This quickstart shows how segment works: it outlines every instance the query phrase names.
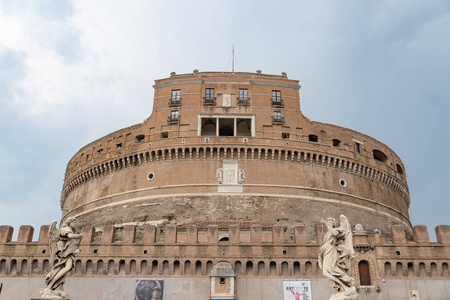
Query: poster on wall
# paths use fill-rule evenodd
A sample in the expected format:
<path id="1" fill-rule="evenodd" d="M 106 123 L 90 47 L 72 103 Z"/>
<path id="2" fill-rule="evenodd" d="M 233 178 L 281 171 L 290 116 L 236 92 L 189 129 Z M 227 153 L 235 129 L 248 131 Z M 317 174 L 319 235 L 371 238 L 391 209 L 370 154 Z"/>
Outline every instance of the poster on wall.
<path id="1" fill-rule="evenodd" d="M 163 298 L 163 290 L 164 286 L 162 280 L 137 280 L 136 283 L 135 296 L 134 300 L 162 300 Z"/>
<path id="2" fill-rule="evenodd" d="M 311 281 L 307 280 L 303 280 L 301 281 L 283 281 L 284 299 L 285 300 L 312 300 Z"/>

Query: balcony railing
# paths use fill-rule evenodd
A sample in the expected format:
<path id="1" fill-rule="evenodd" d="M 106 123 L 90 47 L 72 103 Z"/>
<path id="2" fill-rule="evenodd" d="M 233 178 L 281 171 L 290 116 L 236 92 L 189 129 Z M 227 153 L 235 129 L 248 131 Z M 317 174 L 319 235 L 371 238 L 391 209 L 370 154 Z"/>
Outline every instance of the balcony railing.
<path id="1" fill-rule="evenodd" d="M 281 99 L 272 99 L 272 107 L 284 107 L 284 101 Z"/>
<path id="2" fill-rule="evenodd" d="M 283 125 L 285 121 L 284 122 L 284 117 L 272 117 L 272 123 L 275 124 Z"/>
<path id="3" fill-rule="evenodd" d="M 168 124 L 175 124 L 179 123 L 180 117 L 181 116 L 172 117 L 174 116 L 169 116 L 168 119 Z"/>
<path id="4" fill-rule="evenodd" d="M 240 106 L 249 106 L 250 104 L 250 98 L 237 98 L 237 104 Z"/>
<path id="5" fill-rule="evenodd" d="M 169 99 L 169 107 L 180 106 L 181 104 L 181 98 L 171 98 L 173 99 Z"/>
<path id="6" fill-rule="evenodd" d="M 204 102 L 203 100 L 203 105 L 210 106 L 215 106 L 216 104 L 216 100 L 215 96 L 214 98 L 207 98 L 205 97 L 203 98 Z"/>

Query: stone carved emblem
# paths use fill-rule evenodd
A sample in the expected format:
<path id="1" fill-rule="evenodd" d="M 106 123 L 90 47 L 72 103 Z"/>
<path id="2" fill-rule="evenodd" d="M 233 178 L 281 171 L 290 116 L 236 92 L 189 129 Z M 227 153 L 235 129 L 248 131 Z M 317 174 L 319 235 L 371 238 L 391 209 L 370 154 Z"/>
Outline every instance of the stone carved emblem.
<path id="1" fill-rule="evenodd" d="M 239 169 L 238 172 L 238 182 L 239 184 L 243 184 L 245 180 L 245 171 L 243 169 Z"/>
<path id="2" fill-rule="evenodd" d="M 220 168 L 218 170 L 217 168 L 216 175 L 216 176 L 218 184 L 222 184 L 223 182 L 223 170 L 224 169 Z"/>
<path id="3" fill-rule="evenodd" d="M 223 101 L 222 105 L 225 107 L 230 107 L 231 105 L 231 94 L 223 94 Z"/>
<path id="4" fill-rule="evenodd" d="M 346 260 L 354 258 L 355 253 L 353 245 L 353 238 L 350 224 L 346 216 L 340 214 L 340 224 L 338 224 L 334 218 L 322 219 L 321 222 L 326 225 L 328 231 L 323 238 L 322 245 L 319 251 L 319 255 L 318 260 L 319 266 L 323 271 L 324 276 L 328 278 L 331 286 L 336 290 L 335 294 L 331 295 L 330 300 L 358 300 L 358 294 L 355 285 L 355 279 L 349 276 L 347 273 L 349 269 L 345 264 Z"/>
<path id="5" fill-rule="evenodd" d="M 236 182 L 236 170 L 228 168 L 226 169 L 225 170 L 224 179 L 224 183 L 227 184 L 235 184 Z"/>

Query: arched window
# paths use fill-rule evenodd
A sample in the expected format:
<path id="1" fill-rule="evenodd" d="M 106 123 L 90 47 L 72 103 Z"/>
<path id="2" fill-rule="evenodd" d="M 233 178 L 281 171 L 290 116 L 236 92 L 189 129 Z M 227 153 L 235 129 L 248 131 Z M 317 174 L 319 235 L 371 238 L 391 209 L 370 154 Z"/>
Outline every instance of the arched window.
<path id="1" fill-rule="evenodd" d="M 388 164 L 389 161 L 387 155 L 382 152 L 382 151 L 374 149 L 373 152 L 373 157 L 374 159 L 385 163 L 386 164 Z"/>
<path id="2" fill-rule="evenodd" d="M 369 286 L 371 285 L 370 272 L 369 264 L 367 261 L 363 260 L 361 261 L 360 261 L 358 265 L 360 280 L 360 285 L 365 286 Z"/>
<path id="3" fill-rule="evenodd" d="M 223 236 L 219 238 L 219 242 L 229 242 L 229 237 L 227 236 Z"/>
<path id="4" fill-rule="evenodd" d="M 174 262 L 173 269 L 174 267 L 173 274 L 176 275 L 180 275 L 180 261 L 176 260 Z"/>
<path id="5" fill-rule="evenodd" d="M 246 275 L 248 275 L 252 276 L 253 274 L 253 263 L 252 261 L 248 261 L 246 264 Z"/>
<path id="6" fill-rule="evenodd" d="M 397 165 L 397 171 L 400 175 L 404 176 L 402 175 L 406 172 L 404 172 L 402 167 L 398 164 Z"/>

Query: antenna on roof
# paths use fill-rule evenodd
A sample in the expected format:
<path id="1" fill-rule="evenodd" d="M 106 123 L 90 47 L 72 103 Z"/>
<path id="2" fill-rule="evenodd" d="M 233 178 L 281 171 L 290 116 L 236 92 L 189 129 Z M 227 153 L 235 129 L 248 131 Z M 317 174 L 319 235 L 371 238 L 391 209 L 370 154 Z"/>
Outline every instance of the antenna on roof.
<path id="1" fill-rule="evenodd" d="M 234 53 L 234 45 L 233 43 L 232 54 L 232 72 L 234 72 L 234 64 L 235 60 Z"/>

